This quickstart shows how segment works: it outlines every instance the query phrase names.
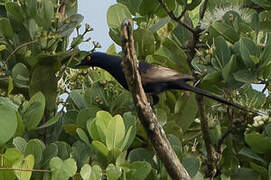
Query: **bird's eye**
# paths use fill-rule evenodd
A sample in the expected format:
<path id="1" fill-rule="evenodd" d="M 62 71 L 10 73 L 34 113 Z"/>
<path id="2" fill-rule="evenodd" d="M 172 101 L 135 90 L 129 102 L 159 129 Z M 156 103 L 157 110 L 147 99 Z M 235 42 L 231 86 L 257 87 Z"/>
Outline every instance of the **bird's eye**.
<path id="1" fill-rule="evenodd" d="M 91 61 L 91 56 L 87 56 L 87 61 Z"/>

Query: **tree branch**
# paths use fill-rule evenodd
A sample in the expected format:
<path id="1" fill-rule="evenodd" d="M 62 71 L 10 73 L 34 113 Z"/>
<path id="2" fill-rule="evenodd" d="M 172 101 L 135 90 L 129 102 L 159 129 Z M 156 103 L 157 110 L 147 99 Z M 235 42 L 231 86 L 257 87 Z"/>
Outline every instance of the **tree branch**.
<path id="1" fill-rule="evenodd" d="M 172 179 L 177 180 L 189 180 L 191 179 L 189 175 L 183 166 L 180 162 L 178 158 L 166 137 L 165 132 L 159 124 L 155 115 L 147 99 L 146 95 L 144 91 L 141 83 L 141 79 L 140 75 L 138 71 L 138 64 L 137 59 L 135 55 L 133 35 L 132 28 L 132 22 L 129 20 L 125 20 L 122 25 L 122 41 L 123 59 L 122 63 L 124 72 L 128 83 L 129 89 L 132 94 L 134 103 L 140 120 L 144 127 L 156 151 L 159 158 L 160 158 Z"/>
<path id="2" fill-rule="evenodd" d="M 206 159 L 207 167 L 206 177 L 213 178 L 215 175 L 217 170 L 216 169 L 217 159 L 217 154 L 214 148 L 211 143 L 211 140 L 209 132 L 208 121 L 205 115 L 205 107 L 203 104 L 203 96 L 197 94 L 196 96 L 199 109 L 200 118 L 201 124 L 202 135 L 205 143 L 207 155 L 207 161 Z"/>
<path id="3" fill-rule="evenodd" d="M 170 10 L 164 1 L 165 0 L 157 0 L 161 5 L 163 8 L 172 19 L 177 22 L 183 26 L 187 29 L 194 34 L 195 33 L 194 29 L 189 26 L 183 22 L 181 20 L 182 16 L 185 14 L 186 10 L 182 12 L 182 15 L 178 17 L 173 13 L 174 12 Z"/>
<path id="4" fill-rule="evenodd" d="M 207 9 L 208 0 L 205 0 L 203 6 L 202 10 L 200 14 L 200 19 L 201 21 L 204 17 L 205 13 Z"/>

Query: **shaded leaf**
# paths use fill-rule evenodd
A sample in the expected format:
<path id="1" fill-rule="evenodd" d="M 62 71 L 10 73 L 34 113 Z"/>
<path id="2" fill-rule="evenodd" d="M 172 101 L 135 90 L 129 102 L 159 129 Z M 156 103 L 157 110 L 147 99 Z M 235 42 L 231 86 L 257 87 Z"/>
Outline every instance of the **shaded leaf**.
<path id="1" fill-rule="evenodd" d="M 11 139 L 15 133 L 17 128 L 17 118 L 16 111 L 10 107 L 5 103 L 0 102 L 0 145 L 4 145 L 7 141 Z"/>

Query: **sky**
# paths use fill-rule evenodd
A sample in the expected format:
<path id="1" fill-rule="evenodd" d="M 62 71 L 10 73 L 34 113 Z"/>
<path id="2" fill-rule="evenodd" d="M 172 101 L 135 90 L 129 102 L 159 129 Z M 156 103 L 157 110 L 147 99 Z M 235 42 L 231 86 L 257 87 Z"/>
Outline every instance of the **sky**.
<path id="1" fill-rule="evenodd" d="M 89 34 L 93 41 L 96 41 L 100 43 L 102 47 L 99 51 L 106 51 L 107 49 L 113 42 L 110 38 L 108 32 L 108 28 L 106 20 L 106 13 L 108 8 L 112 5 L 116 3 L 116 0 L 79 0 L 78 3 L 78 13 L 84 16 L 84 20 L 82 24 L 84 28 L 84 24 L 87 23 L 93 28 L 94 28 L 94 31 L 89 33 Z M 92 48 L 89 43 L 84 43 L 78 47 L 82 50 L 89 50 Z"/>

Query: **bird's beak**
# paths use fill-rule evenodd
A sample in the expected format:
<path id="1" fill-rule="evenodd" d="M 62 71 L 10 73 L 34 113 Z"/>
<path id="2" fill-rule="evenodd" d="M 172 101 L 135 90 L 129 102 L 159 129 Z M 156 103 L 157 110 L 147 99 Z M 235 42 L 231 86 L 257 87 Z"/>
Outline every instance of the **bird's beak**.
<path id="1" fill-rule="evenodd" d="M 82 66 L 82 63 L 80 62 L 76 64 L 75 65 L 74 67 L 76 68 Z"/>
<path id="2" fill-rule="evenodd" d="M 74 65 L 76 66 L 73 67 L 78 68 L 82 68 L 80 67 L 85 68 L 87 67 L 87 63 L 83 60 L 78 63 Z"/>

